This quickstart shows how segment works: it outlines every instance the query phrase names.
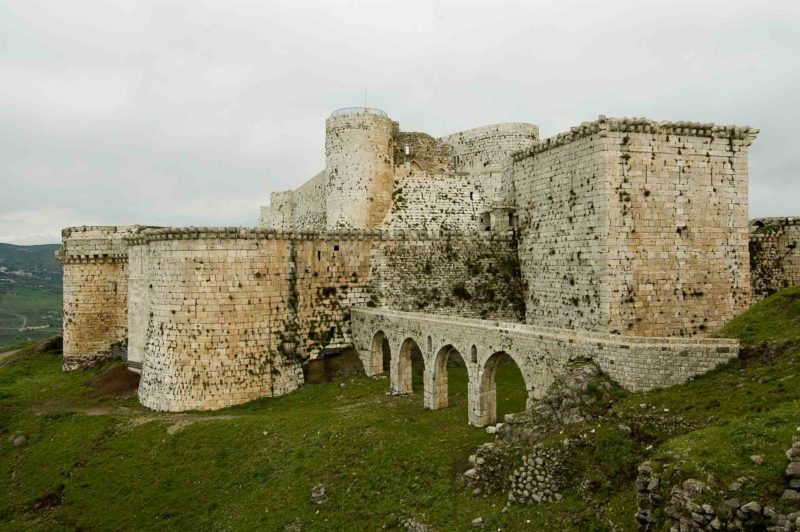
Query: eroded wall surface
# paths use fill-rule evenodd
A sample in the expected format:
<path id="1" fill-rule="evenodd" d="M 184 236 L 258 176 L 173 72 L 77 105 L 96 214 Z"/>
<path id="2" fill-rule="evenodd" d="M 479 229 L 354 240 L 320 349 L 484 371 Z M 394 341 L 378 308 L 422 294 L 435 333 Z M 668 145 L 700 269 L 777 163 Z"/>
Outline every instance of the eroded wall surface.
<path id="1" fill-rule="evenodd" d="M 759 300 L 784 288 L 792 286 L 800 285 L 800 217 L 783 217 L 781 218 L 764 218 L 751 221 L 751 230 L 749 244 L 753 300 Z"/>

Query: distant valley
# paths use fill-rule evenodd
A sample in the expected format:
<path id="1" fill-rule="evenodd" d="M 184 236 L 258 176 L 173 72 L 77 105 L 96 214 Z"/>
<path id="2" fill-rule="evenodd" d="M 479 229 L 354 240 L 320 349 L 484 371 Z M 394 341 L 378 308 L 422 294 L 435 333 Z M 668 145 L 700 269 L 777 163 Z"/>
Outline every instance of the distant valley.
<path id="1" fill-rule="evenodd" d="M 56 244 L 21 246 L 0 243 L 0 348 L 32 340 L 36 340 L 60 333 L 62 329 L 62 267 L 54 254 L 60 245 Z"/>

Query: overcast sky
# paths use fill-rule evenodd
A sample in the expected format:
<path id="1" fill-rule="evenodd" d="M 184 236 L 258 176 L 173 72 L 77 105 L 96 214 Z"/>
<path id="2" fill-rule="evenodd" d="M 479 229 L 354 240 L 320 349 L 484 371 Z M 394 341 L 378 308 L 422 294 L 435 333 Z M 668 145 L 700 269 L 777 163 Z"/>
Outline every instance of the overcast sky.
<path id="1" fill-rule="evenodd" d="M 83 224 L 256 225 L 259 205 L 268 204 L 269 192 L 296 187 L 324 167 L 324 119 L 336 108 L 362 104 L 365 87 L 369 105 L 384 110 L 406 130 L 421 130 L 437 136 L 494 122 L 515 121 L 537 123 L 544 138 L 602 114 L 749 125 L 762 129 L 750 152 L 750 216 L 800 215 L 800 1 L 527 1 L 458 1 L 335 2 L 269 1 L 0 0 L 0 243 L 47 243 L 60 241 L 60 227 Z"/>

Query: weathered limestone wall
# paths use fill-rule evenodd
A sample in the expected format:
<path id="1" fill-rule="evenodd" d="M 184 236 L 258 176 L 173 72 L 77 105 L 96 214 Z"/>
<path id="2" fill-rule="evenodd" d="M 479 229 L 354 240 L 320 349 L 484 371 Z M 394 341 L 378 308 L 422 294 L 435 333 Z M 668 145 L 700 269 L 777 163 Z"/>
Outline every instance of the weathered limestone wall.
<path id="1" fill-rule="evenodd" d="M 748 245 L 748 148 L 756 134 L 735 128 L 718 128 L 711 125 L 658 125 L 640 118 L 608 132 L 611 186 L 609 198 L 611 260 L 608 267 L 613 271 L 611 329 L 644 336 L 703 335 L 718 329 L 750 305 L 750 279 Z"/>
<path id="2" fill-rule="evenodd" d="M 142 375 L 139 393 L 143 405 L 159 410 L 215 409 L 263 397 L 287 393 L 302 384 L 301 361 L 352 345 L 349 310 L 355 306 L 384 305 L 396 308 L 422 308 L 434 312 L 520 320 L 524 314 L 519 297 L 519 272 L 511 242 L 505 239 L 356 230 L 332 233 L 288 232 L 233 228 L 172 228 L 141 231 L 128 237 L 130 267 L 129 358 L 134 365 L 141 363 Z"/>
<path id="3" fill-rule="evenodd" d="M 747 243 L 747 149 L 758 130 L 690 123 L 659 123 L 641 119 L 606 119 L 602 117 L 516 155 L 512 178 L 519 211 L 523 274 L 528 284 L 528 322 L 537 324 L 574 327 L 645 336 L 702 335 L 717 329 L 749 305 L 750 283 Z M 547 286 L 557 282 L 561 275 L 560 291 L 548 291 Z"/>
<path id="4" fill-rule="evenodd" d="M 800 217 L 785 217 L 783 218 L 764 218 L 751 221 L 751 231 L 749 239 L 750 262 L 752 279 L 752 291 L 753 299 L 757 301 L 786 287 L 800 285 Z"/>
<path id="5" fill-rule="evenodd" d="M 447 174 L 432 175 L 422 171 L 410 173 L 402 177 L 398 176 L 395 180 L 391 210 L 381 227 L 387 229 L 406 229 L 440 231 L 455 231 L 470 233 L 481 231 L 481 215 L 488 211 L 491 203 L 497 195 L 500 184 L 500 175 L 482 176 Z"/>
<path id="6" fill-rule="evenodd" d="M 315 358 L 322 352 L 336 350 L 349 346 L 352 342 L 350 333 L 349 310 L 352 306 L 366 305 L 370 298 L 368 291 L 370 276 L 370 248 L 372 243 L 369 237 L 363 233 L 347 234 L 322 234 L 293 235 L 293 242 L 296 279 L 292 289 L 297 300 L 296 323 L 298 353 L 304 358 Z"/>
<path id="7" fill-rule="evenodd" d="M 477 175 L 497 173 L 503 171 L 510 161 L 511 154 L 519 150 L 527 149 L 533 145 L 538 138 L 539 132 L 537 126 L 527 123 L 499 123 L 480 127 L 444 136 L 439 139 L 442 143 L 452 146 L 456 171 Z"/>
<path id="8" fill-rule="evenodd" d="M 523 278 L 527 282 L 526 305 L 526 321 L 531 324 L 602 331 L 608 330 L 610 309 L 608 258 L 609 254 L 607 198 L 609 186 L 605 177 L 608 172 L 603 139 L 587 136 L 570 143 L 535 152 L 530 157 L 518 157 L 509 171 L 515 191 L 520 239 L 519 254 Z"/>
<path id="9" fill-rule="evenodd" d="M 394 173 L 393 157 L 394 149 L 393 137 L 397 130 L 398 125 L 386 116 L 364 112 L 333 115 L 326 120 L 326 158 L 327 200 L 326 210 L 327 228 L 376 228 L 382 222 L 390 208 Z"/>
<path id="10" fill-rule="evenodd" d="M 288 393 L 302 384 L 302 372 L 295 346 L 286 336 L 296 310 L 290 300 L 290 282 L 295 273 L 290 267 L 291 244 L 288 240 L 240 238 L 238 229 L 197 232 L 170 229 L 151 232 L 131 245 L 148 247 L 147 273 L 149 292 L 149 315 L 145 338 L 132 341 L 137 346 L 144 345 L 142 373 L 138 396 L 143 405 L 158 410 L 216 409 L 262 397 Z"/>
<path id="11" fill-rule="evenodd" d="M 400 310 L 512 321 L 523 321 L 525 312 L 522 296 L 524 292 L 514 242 L 505 237 L 495 236 L 424 236 L 412 233 L 411 238 L 382 240 L 374 243 L 371 250 L 372 275 L 370 280 L 371 306 Z"/>
<path id="12" fill-rule="evenodd" d="M 266 228 L 292 230 L 323 230 L 326 225 L 326 181 L 325 170 L 294 190 L 271 193 L 270 203 L 269 207 L 262 207 L 259 226 Z"/>
<path id="13" fill-rule="evenodd" d="M 376 338 L 387 338 L 392 358 L 390 377 L 393 391 L 406 394 L 411 390 L 406 378 L 410 372 L 408 344 L 415 345 L 421 350 L 424 363 L 425 407 L 434 409 L 446 406 L 447 382 L 446 358 L 453 349 L 460 354 L 468 369 L 469 422 L 476 426 L 496 421 L 494 372 L 498 352 L 507 353 L 520 368 L 530 399 L 540 399 L 555 378 L 562 373 L 571 357 L 590 356 L 605 373 L 629 390 L 642 391 L 679 384 L 738 356 L 738 341 L 727 339 L 665 338 L 626 336 L 570 329 L 539 327 L 530 325 L 391 311 L 384 309 L 357 308 L 352 310 L 353 339 L 369 375 L 382 372 L 382 352 Z"/>
<path id="14" fill-rule="evenodd" d="M 115 344 L 122 347 L 127 335 L 127 247 L 123 238 L 132 228 L 111 226 L 87 226 L 63 229 L 62 234 L 62 246 L 57 255 L 63 264 L 64 359 L 63 366 L 65 371 L 87 368 L 108 357 Z"/>

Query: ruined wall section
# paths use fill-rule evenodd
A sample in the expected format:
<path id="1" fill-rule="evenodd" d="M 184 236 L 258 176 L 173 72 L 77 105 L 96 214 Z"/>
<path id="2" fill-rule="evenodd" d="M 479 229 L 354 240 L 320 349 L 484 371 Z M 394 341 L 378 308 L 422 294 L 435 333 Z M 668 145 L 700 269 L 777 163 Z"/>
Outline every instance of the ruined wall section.
<path id="1" fill-rule="evenodd" d="M 497 196 L 500 183 L 500 176 L 479 176 L 448 174 L 440 174 L 432 175 L 426 172 L 412 172 L 407 175 L 395 178 L 392 207 L 381 228 L 428 231 L 455 231 L 466 233 L 482 231 L 481 216 L 488 211 L 493 198 Z"/>
<path id="2" fill-rule="evenodd" d="M 443 174 L 455 171 L 453 152 L 453 147 L 425 133 L 419 132 L 397 132 L 394 137 L 394 162 L 397 174 L 402 175 L 412 172 L 424 171 L 430 174 Z"/>
<path id="3" fill-rule="evenodd" d="M 394 151 L 393 137 L 397 131 L 397 124 L 384 115 L 367 112 L 352 112 L 345 114 L 334 114 L 326 120 L 326 166 L 327 192 L 326 218 L 328 229 L 351 228 L 369 229 L 378 227 L 386 216 L 391 205 L 394 173 L 393 155 Z"/>
<path id="4" fill-rule="evenodd" d="M 57 255 L 63 264 L 63 295 L 64 351 L 63 370 L 68 371 L 87 368 L 106 358 L 116 349 L 123 350 L 127 335 L 127 246 L 123 238 L 134 228 L 111 226 L 83 226 L 63 229 L 62 234 L 62 246 Z"/>
<path id="5" fill-rule="evenodd" d="M 370 275 L 370 258 L 371 237 L 362 231 L 342 234 L 317 234 L 295 235 L 293 240 L 296 280 L 292 288 L 297 301 L 296 322 L 298 352 L 304 358 L 314 358 L 326 352 L 340 350 L 352 344 L 350 331 L 349 310 L 352 306 L 366 305 L 370 298 L 368 287 Z"/>
<path id="6" fill-rule="evenodd" d="M 586 328 L 614 333 L 648 336 L 703 335 L 715 330 L 749 305 L 750 292 L 747 240 L 747 148 L 758 132 L 749 128 L 684 122 L 654 122 L 643 119 L 601 119 L 584 124 L 515 155 L 512 176 L 520 222 L 522 272 L 529 285 L 527 322 L 550 326 Z"/>
<path id="7" fill-rule="evenodd" d="M 606 331 L 609 323 L 608 220 L 607 205 L 608 185 L 604 177 L 607 172 L 606 141 L 595 133 L 570 142 L 517 155 L 509 173 L 516 193 L 521 271 L 527 287 L 525 298 L 527 323 L 546 326 Z"/>
<path id="8" fill-rule="evenodd" d="M 500 123 L 467 130 L 444 136 L 439 139 L 443 143 L 452 146 L 456 172 L 477 175 L 491 175 L 500 173 L 509 165 L 511 153 L 529 148 L 537 141 L 539 133 L 538 127 L 532 124 L 524 123 Z"/>
<path id="9" fill-rule="evenodd" d="M 611 330 L 642 336 L 683 336 L 704 335 L 717 330 L 750 305 L 750 285 L 748 246 L 748 165 L 747 148 L 756 134 L 746 128 L 732 128 L 692 123 L 657 123 L 643 119 L 624 119 L 608 121 L 609 235 L 611 283 Z"/>
<path id="10" fill-rule="evenodd" d="M 513 240 L 498 236 L 440 235 L 413 234 L 410 238 L 387 238 L 374 242 L 371 251 L 372 272 L 369 289 L 372 298 L 367 306 L 435 314 L 514 321 L 523 321 L 525 313 L 523 297 L 524 289 L 517 257 L 516 244 Z"/>
<path id="11" fill-rule="evenodd" d="M 784 217 L 782 218 L 764 218 L 751 221 L 751 230 L 749 241 L 750 262 L 752 279 L 752 300 L 757 301 L 787 287 L 800 285 L 800 217 Z"/>
<path id="12" fill-rule="evenodd" d="M 288 191 L 273 192 L 270 197 L 270 205 L 261 209 L 261 216 L 259 222 L 259 227 L 274 229 L 291 230 L 323 230 L 326 225 L 326 207 L 327 203 L 326 192 L 326 178 L 324 170 L 296 189 Z"/>

